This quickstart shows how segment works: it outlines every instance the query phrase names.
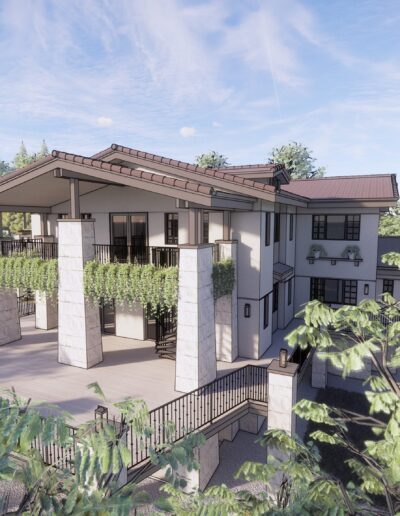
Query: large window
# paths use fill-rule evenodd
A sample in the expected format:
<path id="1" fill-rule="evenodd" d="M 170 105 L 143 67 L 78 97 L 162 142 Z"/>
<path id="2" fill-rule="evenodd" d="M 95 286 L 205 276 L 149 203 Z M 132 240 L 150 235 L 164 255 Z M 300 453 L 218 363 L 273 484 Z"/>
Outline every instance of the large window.
<path id="1" fill-rule="evenodd" d="M 315 240 L 359 240 L 360 236 L 360 215 L 313 215 L 312 232 L 312 238 Z"/>
<path id="2" fill-rule="evenodd" d="M 273 286 L 273 305 L 272 309 L 273 313 L 277 311 L 278 310 L 279 300 L 279 283 L 275 283 Z"/>
<path id="3" fill-rule="evenodd" d="M 280 240 L 280 215 L 279 213 L 275 213 L 274 216 L 274 242 L 279 242 Z"/>
<path id="4" fill-rule="evenodd" d="M 165 213 L 165 245 L 178 245 L 178 213 Z"/>
<path id="5" fill-rule="evenodd" d="M 271 223 L 270 225 L 271 218 L 271 214 L 268 212 L 266 212 L 265 215 L 265 246 L 269 246 L 270 244 L 270 229 Z"/>
<path id="6" fill-rule="evenodd" d="M 324 278 L 311 278 L 310 291 L 310 299 L 312 300 L 317 299 L 324 303 L 333 304 L 342 304 L 355 305 L 357 302 L 357 280 L 347 280 Z"/>
<path id="7" fill-rule="evenodd" d="M 268 327 L 269 323 L 269 294 L 267 294 L 263 299 L 263 327 L 264 329 Z"/>
<path id="8" fill-rule="evenodd" d="M 383 279 L 383 293 L 388 293 L 392 296 L 393 296 L 394 290 L 394 280 L 390 279 Z"/>

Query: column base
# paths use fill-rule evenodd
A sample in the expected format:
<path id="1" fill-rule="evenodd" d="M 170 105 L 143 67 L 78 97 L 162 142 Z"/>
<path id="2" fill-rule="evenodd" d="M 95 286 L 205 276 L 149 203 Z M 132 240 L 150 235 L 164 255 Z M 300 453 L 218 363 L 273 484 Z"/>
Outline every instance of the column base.
<path id="1" fill-rule="evenodd" d="M 57 294 L 53 297 L 49 297 L 45 294 L 37 291 L 35 294 L 35 326 L 37 329 L 50 330 L 58 327 L 58 305 Z"/>

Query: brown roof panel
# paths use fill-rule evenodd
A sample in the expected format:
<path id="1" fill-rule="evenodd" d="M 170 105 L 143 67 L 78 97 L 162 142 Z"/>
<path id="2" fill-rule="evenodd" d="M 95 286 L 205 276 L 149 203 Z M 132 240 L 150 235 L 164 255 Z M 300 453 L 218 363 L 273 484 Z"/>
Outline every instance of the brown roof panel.
<path id="1" fill-rule="evenodd" d="M 343 176 L 335 176 L 316 179 L 300 180 L 293 180 L 287 185 L 281 187 L 281 191 L 309 198 L 310 200 L 325 199 L 371 200 L 390 199 L 394 199 L 398 198 L 398 192 L 395 174 L 377 174 L 375 175 Z"/>

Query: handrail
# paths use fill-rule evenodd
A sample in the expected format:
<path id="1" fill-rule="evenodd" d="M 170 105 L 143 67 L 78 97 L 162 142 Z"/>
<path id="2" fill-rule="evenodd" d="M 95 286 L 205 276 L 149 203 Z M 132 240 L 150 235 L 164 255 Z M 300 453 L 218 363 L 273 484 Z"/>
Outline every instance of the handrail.
<path id="1" fill-rule="evenodd" d="M 37 257 L 39 257 L 44 260 L 52 259 L 58 257 L 58 244 L 56 243 L 45 242 L 35 239 L 30 239 L 26 240 L 0 240 L 0 256 L 10 256 L 21 253 Z"/>

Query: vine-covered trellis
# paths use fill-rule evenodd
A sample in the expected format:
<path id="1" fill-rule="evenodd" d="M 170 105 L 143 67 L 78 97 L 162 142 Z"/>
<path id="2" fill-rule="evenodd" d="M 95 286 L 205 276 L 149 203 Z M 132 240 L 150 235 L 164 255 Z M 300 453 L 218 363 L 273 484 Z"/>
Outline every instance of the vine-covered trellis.
<path id="1" fill-rule="evenodd" d="M 48 295 L 53 295 L 57 288 L 58 284 L 58 263 L 56 259 L 48 260 L 42 260 L 42 258 L 21 256 L 12 256 L 10 257 L 0 257 L 0 287 L 5 288 L 17 288 L 34 291 L 39 291 Z"/>

